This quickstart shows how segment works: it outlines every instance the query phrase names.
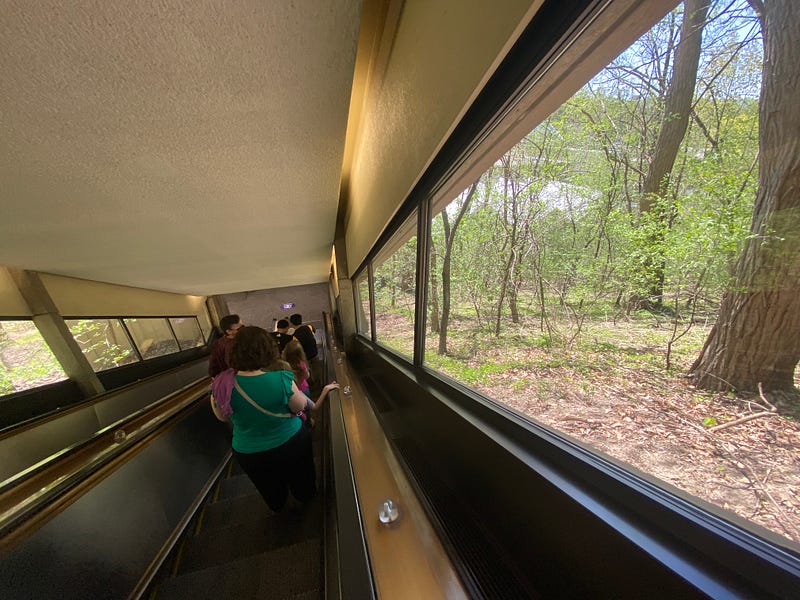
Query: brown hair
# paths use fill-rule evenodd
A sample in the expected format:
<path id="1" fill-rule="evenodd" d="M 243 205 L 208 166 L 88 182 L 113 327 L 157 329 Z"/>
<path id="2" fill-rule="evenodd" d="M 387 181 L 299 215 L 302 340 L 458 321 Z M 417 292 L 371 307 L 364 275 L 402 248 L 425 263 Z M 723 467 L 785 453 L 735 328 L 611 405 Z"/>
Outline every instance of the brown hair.
<path id="1" fill-rule="evenodd" d="M 283 351 L 283 359 L 290 365 L 295 377 L 295 382 L 299 384 L 305 378 L 306 374 L 301 367 L 301 362 L 308 362 L 301 343 L 294 339 L 288 342 Z"/>
<path id="2" fill-rule="evenodd" d="M 244 326 L 239 329 L 232 345 L 228 359 L 229 365 L 237 371 L 248 371 L 261 369 L 270 370 L 280 358 L 277 345 L 273 337 L 269 335 L 267 331 L 260 327 L 254 326 Z"/>

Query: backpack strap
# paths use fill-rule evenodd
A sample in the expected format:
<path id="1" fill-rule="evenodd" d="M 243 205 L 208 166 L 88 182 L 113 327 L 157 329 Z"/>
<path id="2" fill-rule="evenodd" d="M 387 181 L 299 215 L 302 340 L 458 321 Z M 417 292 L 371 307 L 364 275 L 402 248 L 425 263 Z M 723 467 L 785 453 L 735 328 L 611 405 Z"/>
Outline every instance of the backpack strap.
<path id="1" fill-rule="evenodd" d="M 247 393 L 243 390 L 234 378 L 234 387 L 245 400 L 249 403 L 255 408 L 261 412 L 269 416 L 280 418 L 291 418 L 297 416 L 292 413 L 274 413 L 265 409 L 252 400 Z"/>

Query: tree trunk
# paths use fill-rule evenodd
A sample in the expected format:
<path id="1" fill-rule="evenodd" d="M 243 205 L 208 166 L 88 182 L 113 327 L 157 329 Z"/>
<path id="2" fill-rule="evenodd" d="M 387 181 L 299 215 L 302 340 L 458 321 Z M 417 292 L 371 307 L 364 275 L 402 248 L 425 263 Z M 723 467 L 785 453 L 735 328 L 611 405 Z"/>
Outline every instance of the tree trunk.
<path id="1" fill-rule="evenodd" d="M 502 308 L 505 298 L 513 262 L 513 247 L 504 267 L 501 280 L 501 284 L 499 296 L 497 304 L 497 308 L 494 335 L 499 337 L 500 333 L 502 312 Z"/>
<path id="2" fill-rule="evenodd" d="M 444 227 L 445 245 L 445 250 L 443 258 L 441 275 L 442 283 L 442 296 L 441 317 L 439 325 L 439 337 L 438 354 L 443 355 L 447 353 L 447 335 L 449 323 L 451 295 L 451 255 L 456 232 L 476 192 L 480 178 L 470 186 L 451 229 L 446 209 L 441 212 Z"/>
<path id="3" fill-rule="evenodd" d="M 437 334 L 440 332 L 439 310 L 439 287 L 436 275 L 437 273 L 437 253 L 432 239 L 431 238 L 430 259 L 430 281 L 429 285 L 431 304 L 429 314 L 430 332 Z"/>
<path id="4" fill-rule="evenodd" d="M 800 87 L 800 4 L 795 0 L 771 0 L 756 5 L 762 12 L 764 47 L 764 62 L 759 110 L 759 179 L 751 230 L 736 267 L 733 286 L 723 297 L 718 319 L 690 372 L 698 387 L 715 390 L 757 391 L 759 382 L 768 391 L 794 391 L 794 372 L 800 358 L 800 111 L 797 104 L 797 91 Z"/>
<path id="5" fill-rule="evenodd" d="M 442 263 L 441 279 L 442 281 L 442 294 L 441 315 L 439 332 L 438 355 L 445 355 L 447 352 L 447 333 L 449 324 L 450 308 L 451 276 L 451 248 L 452 244 L 451 231 L 447 214 L 446 209 L 441 214 L 444 229 L 445 243 L 445 252 Z"/>
<path id="6" fill-rule="evenodd" d="M 521 285 L 519 274 L 517 272 L 517 267 L 515 266 L 511 283 L 508 290 L 508 302 L 511 319 L 514 324 L 519 324 L 520 320 L 518 304 L 518 298 Z"/>
<path id="7" fill-rule="evenodd" d="M 511 185 L 512 174 L 511 165 L 511 157 L 510 153 L 502 157 L 504 182 L 503 203 L 503 225 L 507 236 L 504 240 L 502 249 L 500 253 L 502 255 L 506 248 L 510 248 L 508 258 L 505 263 L 501 276 L 500 287 L 496 308 L 494 335 L 499 336 L 500 332 L 503 307 L 514 258 L 515 242 L 517 219 L 517 192 Z M 511 196 L 511 231 L 509 235 L 509 196 Z M 511 192 L 508 187 L 512 187 Z"/>
<path id="8" fill-rule="evenodd" d="M 667 201 L 669 181 L 676 157 L 684 138 L 689 123 L 701 51 L 702 33 L 711 0 L 685 0 L 680 40 L 675 52 L 673 72 L 666 95 L 662 124 L 643 185 L 640 203 L 640 214 L 649 216 L 656 222 L 647 242 L 652 247 L 644 253 L 648 257 L 644 266 L 649 283 L 648 299 L 636 299 L 638 303 L 653 308 L 660 308 L 662 304 L 665 266 L 662 247 L 671 209 Z"/>

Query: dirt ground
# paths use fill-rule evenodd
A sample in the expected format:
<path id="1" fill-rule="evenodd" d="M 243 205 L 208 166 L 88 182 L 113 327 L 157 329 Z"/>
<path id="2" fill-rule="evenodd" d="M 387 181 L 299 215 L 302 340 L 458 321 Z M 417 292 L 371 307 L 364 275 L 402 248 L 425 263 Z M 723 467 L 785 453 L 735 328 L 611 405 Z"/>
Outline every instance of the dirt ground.
<path id="1" fill-rule="evenodd" d="M 800 544 L 800 396 L 767 397 L 768 405 L 761 397 L 744 398 L 698 391 L 683 376 L 695 353 L 676 358 L 676 362 L 687 362 L 670 375 L 640 357 L 653 354 L 653 348 L 631 345 L 630 356 L 623 358 L 600 349 L 593 357 L 564 350 L 556 353 L 532 346 L 504 345 L 492 337 L 469 341 L 471 323 L 454 322 L 449 354 L 465 367 L 480 370 L 481 366 L 514 364 L 523 366 L 488 371 L 477 383 L 464 382 L 482 393 L 543 424 L 575 438 L 674 487 Z M 394 314 L 381 314 L 377 328 L 380 340 L 408 356 L 413 352 L 408 318 Z M 632 331 L 628 323 L 621 336 L 630 340 Z M 698 328 L 694 333 L 701 342 L 707 332 Z M 429 353 L 433 356 L 435 340 L 429 340 Z M 459 381 L 459 373 L 449 373 Z"/>
<path id="2" fill-rule="evenodd" d="M 800 398 L 772 397 L 767 405 L 762 398 L 741 399 L 722 394 L 700 393 L 680 378 L 669 379 L 663 372 L 599 370 L 590 376 L 591 386 L 586 386 L 587 374 L 570 372 L 567 367 L 537 371 L 529 368 L 510 369 L 479 390 L 542 423 L 568 434 L 619 460 L 625 462 L 701 499 L 714 504 L 800 544 Z M 558 382 L 549 391 L 542 386 L 543 381 Z M 516 381 L 514 394 L 509 394 L 509 384 Z"/>

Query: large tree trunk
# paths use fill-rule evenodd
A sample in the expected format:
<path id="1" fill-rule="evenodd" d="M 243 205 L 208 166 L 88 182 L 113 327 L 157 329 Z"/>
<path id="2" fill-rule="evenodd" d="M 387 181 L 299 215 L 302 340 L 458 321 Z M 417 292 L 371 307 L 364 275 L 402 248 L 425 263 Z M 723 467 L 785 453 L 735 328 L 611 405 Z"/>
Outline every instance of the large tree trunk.
<path id="1" fill-rule="evenodd" d="M 794 371 L 800 359 L 800 110 L 796 93 L 800 86 L 800 3 L 795 0 L 770 0 L 764 4 L 751 0 L 751 4 L 761 10 L 764 42 L 764 62 L 759 110 L 759 183 L 750 233 L 737 264 L 733 287 L 723 296 L 719 317 L 691 371 L 698 387 L 715 390 L 757 391 L 759 383 L 768 391 L 793 390 Z"/>
<path id="2" fill-rule="evenodd" d="M 648 274 L 649 287 L 647 299 L 636 298 L 634 302 L 653 308 L 660 308 L 662 304 L 665 266 L 663 255 L 664 232 L 668 226 L 670 209 L 667 199 L 670 175 L 688 126 L 695 89 L 702 42 L 702 33 L 711 0 L 685 0 L 680 40 L 675 52 L 673 72 L 665 98 L 664 113 L 658 137 L 643 185 L 640 203 L 640 214 L 648 216 L 655 221 L 654 232 L 648 242 L 652 247 L 646 253 L 648 264 L 643 265 Z"/>

